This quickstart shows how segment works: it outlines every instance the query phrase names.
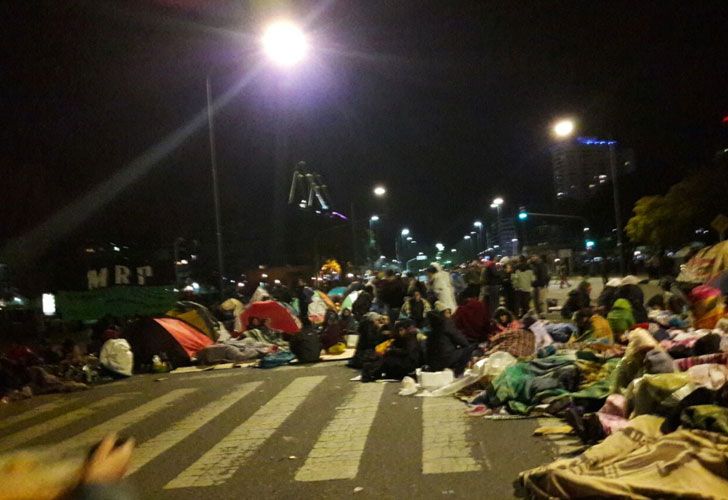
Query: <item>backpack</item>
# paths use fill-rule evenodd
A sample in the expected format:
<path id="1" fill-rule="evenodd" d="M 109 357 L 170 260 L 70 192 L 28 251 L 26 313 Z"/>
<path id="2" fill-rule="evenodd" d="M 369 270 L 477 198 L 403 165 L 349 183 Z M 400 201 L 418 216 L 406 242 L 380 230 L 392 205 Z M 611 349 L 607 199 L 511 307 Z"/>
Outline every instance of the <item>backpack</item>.
<path id="1" fill-rule="evenodd" d="M 294 359 L 294 355 L 292 353 L 285 351 L 279 351 L 274 353 L 269 354 L 260 360 L 259 364 L 259 368 L 273 368 L 279 366 L 285 365 L 289 363 Z"/>
<path id="2" fill-rule="evenodd" d="M 298 360 L 299 363 L 311 363 L 319 361 L 321 349 L 321 341 L 318 332 L 314 329 L 304 329 L 290 341 L 290 346 L 291 350 Z"/>

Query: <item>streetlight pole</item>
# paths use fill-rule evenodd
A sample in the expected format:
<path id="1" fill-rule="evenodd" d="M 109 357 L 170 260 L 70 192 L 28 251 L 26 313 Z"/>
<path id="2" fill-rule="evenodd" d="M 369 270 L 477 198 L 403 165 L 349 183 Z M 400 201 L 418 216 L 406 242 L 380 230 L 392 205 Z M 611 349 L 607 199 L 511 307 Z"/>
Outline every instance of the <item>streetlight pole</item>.
<path id="1" fill-rule="evenodd" d="M 206 75 L 206 88 L 207 106 L 210 158 L 213 193 L 217 254 L 219 278 L 219 293 L 221 298 L 224 298 L 224 266 L 223 243 L 220 208 L 219 189 L 218 184 L 217 163 L 215 142 L 214 114 L 214 110 L 212 98 L 211 79 L 209 74 Z"/>

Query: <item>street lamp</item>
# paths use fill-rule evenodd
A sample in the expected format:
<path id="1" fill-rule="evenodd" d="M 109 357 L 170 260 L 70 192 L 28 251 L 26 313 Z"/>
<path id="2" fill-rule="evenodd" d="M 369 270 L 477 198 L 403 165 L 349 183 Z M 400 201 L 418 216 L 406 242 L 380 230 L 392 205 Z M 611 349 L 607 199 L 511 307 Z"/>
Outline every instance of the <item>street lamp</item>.
<path id="1" fill-rule="evenodd" d="M 615 148 L 616 141 L 612 140 L 603 141 L 609 146 L 609 156 L 610 170 L 613 192 L 613 201 L 617 238 L 617 245 L 620 273 L 623 277 L 625 273 L 625 265 L 623 248 L 622 227 L 621 213 L 619 201 L 619 197 Z M 559 138 L 564 139 L 571 137 L 576 129 L 575 122 L 570 119 L 564 119 L 556 123 L 553 128 L 554 135 Z"/>
<path id="2" fill-rule="evenodd" d="M 373 188 L 373 192 L 375 196 L 380 197 L 384 196 L 387 192 L 385 187 L 381 185 L 378 185 Z"/>
<path id="3" fill-rule="evenodd" d="M 481 221 L 477 220 L 473 222 L 473 226 L 478 229 L 478 233 L 477 250 L 480 251 L 480 248 L 484 246 L 483 243 L 483 224 Z"/>
<path id="4" fill-rule="evenodd" d="M 565 138 L 570 137 L 573 133 L 575 129 L 575 122 L 571 119 L 563 119 L 555 123 L 552 130 L 555 136 L 561 138 Z"/>
<path id="5" fill-rule="evenodd" d="M 504 203 L 504 199 L 501 197 L 496 197 L 492 202 L 490 206 L 491 208 L 495 208 L 497 211 L 497 240 L 500 245 L 501 243 L 501 207 Z"/>
<path id="6" fill-rule="evenodd" d="M 292 22 L 284 20 L 279 20 L 267 26 L 260 41 L 268 60 L 275 65 L 283 67 L 290 67 L 303 60 L 309 48 L 306 36 L 302 30 Z M 210 154 L 210 164 L 212 181 L 218 266 L 220 291 L 221 298 L 224 293 L 224 262 L 223 241 L 217 167 L 216 143 L 214 121 L 214 106 L 212 93 L 211 76 L 209 72 L 206 76 L 206 97 L 208 125 L 208 134 Z"/>

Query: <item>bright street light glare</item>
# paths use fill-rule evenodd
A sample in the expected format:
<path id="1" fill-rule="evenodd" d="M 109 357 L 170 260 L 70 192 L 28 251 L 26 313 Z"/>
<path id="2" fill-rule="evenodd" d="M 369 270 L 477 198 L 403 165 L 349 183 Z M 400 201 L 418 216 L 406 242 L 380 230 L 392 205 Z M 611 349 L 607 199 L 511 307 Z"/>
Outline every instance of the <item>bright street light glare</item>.
<path id="1" fill-rule="evenodd" d="M 306 37 L 301 28 L 289 21 L 283 20 L 279 20 L 268 25 L 263 34 L 262 41 L 263 48 L 266 54 L 271 61 L 278 66 L 287 67 L 294 65 L 304 59 L 309 49 L 308 43 Z"/>
<path id="2" fill-rule="evenodd" d="M 584 227 L 583 230 L 585 232 L 589 232 L 590 230 L 590 228 L 588 227 Z"/>
<path id="3" fill-rule="evenodd" d="M 445 247 L 444 244 L 440 243 L 436 243 L 435 246 L 438 251 L 443 251 Z"/>
<path id="4" fill-rule="evenodd" d="M 553 127 L 553 131 L 554 135 L 558 137 L 565 138 L 571 136 L 575 129 L 575 124 L 573 120 L 569 119 L 565 119 L 557 122 Z"/>
<path id="5" fill-rule="evenodd" d="M 370 221 L 375 222 L 379 221 L 380 219 L 378 215 L 373 215 L 370 217 Z"/>
<path id="6" fill-rule="evenodd" d="M 410 230 L 407 228 L 403 228 L 401 231 L 401 235 L 404 236 L 408 236 L 410 234 Z"/>
<path id="7" fill-rule="evenodd" d="M 471 239 L 471 236 L 470 235 L 466 235 L 465 234 L 464 239 L 467 240 Z"/>
<path id="8" fill-rule="evenodd" d="M 384 196 L 386 193 L 386 188 L 380 185 L 373 187 L 373 194 L 379 197 Z"/>
<path id="9" fill-rule="evenodd" d="M 502 197 L 496 197 L 491 204 L 497 207 L 503 205 L 504 201 Z"/>
<path id="10" fill-rule="evenodd" d="M 451 253 L 456 253 L 457 251 L 457 249 L 453 248 L 451 249 Z"/>
<path id="11" fill-rule="evenodd" d="M 480 221 L 475 221 L 473 224 L 473 226 L 478 228 L 482 227 L 482 222 Z"/>

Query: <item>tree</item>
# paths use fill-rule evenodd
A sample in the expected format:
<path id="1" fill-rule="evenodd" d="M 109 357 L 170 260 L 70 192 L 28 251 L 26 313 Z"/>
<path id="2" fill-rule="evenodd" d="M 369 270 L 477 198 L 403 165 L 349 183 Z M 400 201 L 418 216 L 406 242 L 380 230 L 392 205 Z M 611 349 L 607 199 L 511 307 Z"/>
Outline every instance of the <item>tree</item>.
<path id="1" fill-rule="evenodd" d="M 666 195 L 647 196 L 639 199 L 633 209 L 634 216 L 630 218 L 625 228 L 625 232 L 632 242 L 662 247 L 680 245 L 695 237 L 695 230 L 699 228 L 708 228 L 714 217 L 721 213 L 728 213 L 728 173 L 722 165 L 698 170 L 670 188 Z"/>

